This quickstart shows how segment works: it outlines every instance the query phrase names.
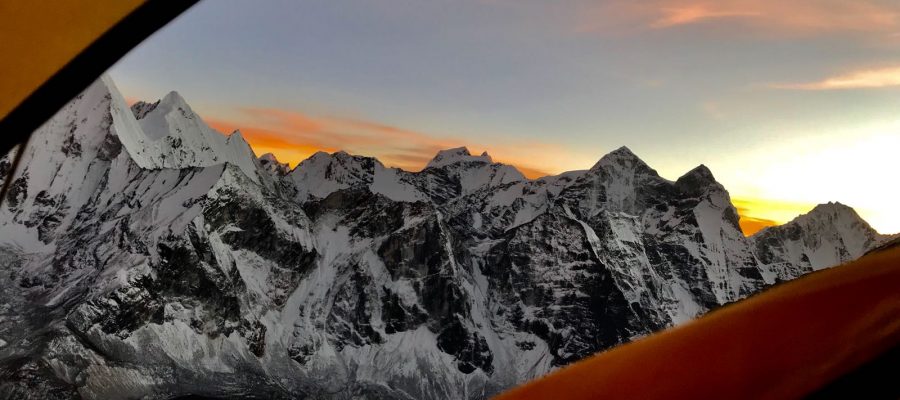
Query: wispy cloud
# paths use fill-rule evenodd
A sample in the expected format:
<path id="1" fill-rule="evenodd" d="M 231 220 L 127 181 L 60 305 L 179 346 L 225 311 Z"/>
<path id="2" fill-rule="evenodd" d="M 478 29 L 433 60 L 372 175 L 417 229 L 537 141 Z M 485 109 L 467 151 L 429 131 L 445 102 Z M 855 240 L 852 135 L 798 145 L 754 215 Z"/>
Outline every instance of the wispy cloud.
<path id="1" fill-rule="evenodd" d="M 514 143 L 472 143 L 455 137 L 427 133 L 362 119 L 331 116 L 313 116 L 295 111 L 267 108 L 241 108 L 234 119 L 207 119 L 207 123 L 216 130 L 227 132 L 239 129 L 257 153 L 273 153 L 282 161 L 295 165 L 318 151 L 333 152 L 339 150 L 345 150 L 351 153 L 376 157 L 387 165 L 414 171 L 422 168 L 439 150 L 466 145 L 473 151 L 487 150 L 497 161 L 514 165 L 527 176 L 533 178 L 557 173 L 558 166 L 565 165 L 564 161 L 571 158 L 571 151 L 557 144 L 519 140 Z M 554 166 L 549 169 L 542 166 Z"/>
<path id="2" fill-rule="evenodd" d="M 760 12 L 709 8 L 711 7 L 701 4 L 689 4 L 683 7 L 669 8 L 660 10 L 662 16 L 648 25 L 653 28 L 665 28 L 696 23 L 711 19 L 731 17 L 752 17 L 761 15 Z"/>
<path id="3" fill-rule="evenodd" d="M 861 88 L 878 88 L 900 86 L 900 67 L 890 67 L 886 68 L 870 69 L 853 71 L 828 78 L 819 81 L 802 83 L 795 83 L 773 84 L 772 87 L 782 89 L 815 90 L 860 89 Z"/>
<path id="4" fill-rule="evenodd" d="M 857 0 L 851 1 L 829 0 L 653 0 L 639 2 L 620 0 L 614 0 L 609 2 L 595 3 L 578 13 L 579 22 L 576 26 L 579 31 L 616 31 L 638 27 L 649 29 L 668 29 L 726 19 L 735 20 L 740 23 L 718 27 L 723 29 L 748 28 L 766 35 L 790 35 L 832 32 L 863 32 L 876 33 L 886 39 L 900 31 L 900 3 L 895 1 L 875 0 Z"/>

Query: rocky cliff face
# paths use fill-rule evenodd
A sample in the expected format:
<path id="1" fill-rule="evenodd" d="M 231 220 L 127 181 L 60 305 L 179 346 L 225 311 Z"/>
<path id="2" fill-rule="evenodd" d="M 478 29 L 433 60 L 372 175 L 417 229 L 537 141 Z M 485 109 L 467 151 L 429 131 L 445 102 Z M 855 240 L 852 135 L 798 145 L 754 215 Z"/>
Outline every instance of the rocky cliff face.
<path id="1" fill-rule="evenodd" d="M 0 396 L 19 398 L 171 398 L 189 394 L 216 397 L 302 398 L 483 398 L 601 350 L 683 322 L 777 282 L 853 259 L 884 240 L 847 206 L 826 204 L 790 223 L 744 238 L 728 194 L 704 165 L 674 181 L 667 181 L 625 147 L 604 156 L 593 168 L 529 181 L 511 166 L 494 163 L 489 155 L 473 156 L 464 148 L 441 151 L 423 171 L 414 173 L 386 167 L 376 159 L 342 153 L 317 153 L 290 172 L 270 154 L 257 159 L 238 132 L 227 137 L 209 129 L 175 92 L 156 103 L 139 103 L 130 109 L 106 77 L 81 94 L 34 135 L 12 189 L 0 208 Z M 0 159 L 0 171 L 9 170 L 9 156 Z"/>

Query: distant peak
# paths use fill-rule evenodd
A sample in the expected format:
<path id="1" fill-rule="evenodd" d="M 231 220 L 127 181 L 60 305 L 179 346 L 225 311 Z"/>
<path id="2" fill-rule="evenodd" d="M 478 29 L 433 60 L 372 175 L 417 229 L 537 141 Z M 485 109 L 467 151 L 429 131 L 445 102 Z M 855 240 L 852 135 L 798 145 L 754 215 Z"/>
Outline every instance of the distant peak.
<path id="1" fill-rule="evenodd" d="M 819 204 L 814 207 L 807 215 L 827 215 L 846 214 L 848 213 L 858 217 L 858 215 L 855 210 L 851 207 L 846 205 L 839 202 L 829 202 L 827 203 Z"/>
<path id="2" fill-rule="evenodd" d="M 258 158 L 260 164 L 266 171 L 282 176 L 287 174 L 290 170 L 288 163 L 280 163 L 273 153 L 266 153 L 259 157 Z"/>
<path id="3" fill-rule="evenodd" d="M 860 229 L 873 237 L 879 233 L 874 229 L 851 207 L 838 202 L 829 202 L 822 204 L 818 204 L 810 211 L 795 218 L 781 227 L 801 226 L 818 231 L 830 227 L 829 229 L 836 229 L 845 231 L 848 229 Z"/>
<path id="4" fill-rule="evenodd" d="M 851 207 L 838 202 L 829 202 L 816 205 L 813 209 L 806 213 L 795 218 L 787 224 L 796 223 L 802 223 L 809 224 L 813 223 L 820 224 L 832 224 L 838 221 L 843 221 L 849 223 L 858 223 L 864 226 L 868 229 L 872 229 L 864 219 Z"/>
<path id="5" fill-rule="evenodd" d="M 472 156 L 469 150 L 465 147 L 458 147 L 439 151 L 432 160 L 428 163 L 426 167 L 430 167 L 437 168 L 462 162 L 474 162 L 487 163 L 489 164 L 493 162 L 491 158 L 486 151 L 479 156 Z"/>
<path id="6" fill-rule="evenodd" d="M 232 133 L 228 135 L 226 139 L 227 143 L 234 145 L 235 144 L 239 144 L 243 146 L 250 147 L 249 143 L 246 140 L 243 136 L 242 132 L 238 128 L 232 132 Z"/>
<path id="7" fill-rule="evenodd" d="M 709 168 L 702 164 L 700 164 L 677 179 L 676 185 L 687 190 L 700 193 L 706 188 L 718 184 Z"/>
<path id="8" fill-rule="evenodd" d="M 265 153 L 259 157 L 260 160 L 264 160 L 270 162 L 278 162 L 277 157 L 272 153 Z"/>
<path id="9" fill-rule="evenodd" d="M 375 163 L 380 164 L 380 161 L 372 157 L 353 155 L 344 150 L 340 150 L 330 154 L 324 151 L 318 151 L 300 163 L 301 165 L 320 164 L 327 164 L 333 162 L 358 164 Z"/>
<path id="10" fill-rule="evenodd" d="M 637 157 L 628 147 L 623 145 L 608 154 L 612 154 L 637 158 Z"/>
<path id="11" fill-rule="evenodd" d="M 444 154 L 445 155 L 470 156 L 471 154 L 467 147 L 463 146 L 460 147 L 452 148 L 438 151 L 438 155 Z"/>
<path id="12" fill-rule="evenodd" d="M 678 179 L 678 181 L 687 180 L 691 180 L 697 182 L 713 183 L 716 182 L 715 178 L 709 168 L 703 164 L 701 164 L 686 173 Z"/>
<path id="13" fill-rule="evenodd" d="M 170 91 L 167 95 L 162 98 L 161 101 L 163 104 L 174 105 L 178 105 L 187 104 L 185 99 L 176 91 Z"/>
<path id="14" fill-rule="evenodd" d="M 651 168 L 642 160 L 637 156 L 626 146 L 623 146 L 603 156 L 590 170 L 597 170 L 603 168 L 622 168 L 635 170 L 637 172 L 641 172 L 650 173 L 656 176 L 656 171 Z"/>
<path id="15" fill-rule="evenodd" d="M 156 108 L 160 102 L 158 99 L 156 102 L 151 103 L 143 101 L 139 101 L 133 104 L 130 108 L 133 114 L 137 120 L 141 119 Z"/>
<path id="16" fill-rule="evenodd" d="M 158 101 L 158 105 L 154 109 L 154 111 L 159 111 L 165 114 L 177 113 L 188 119 L 194 119 L 196 115 L 190 106 L 182 96 L 177 91 L 172 91 Z"/>

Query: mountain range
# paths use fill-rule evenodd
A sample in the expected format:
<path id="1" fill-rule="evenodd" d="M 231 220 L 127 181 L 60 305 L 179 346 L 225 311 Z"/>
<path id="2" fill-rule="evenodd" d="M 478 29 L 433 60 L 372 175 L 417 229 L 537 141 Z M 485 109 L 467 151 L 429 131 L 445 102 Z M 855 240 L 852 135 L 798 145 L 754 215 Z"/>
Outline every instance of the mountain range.
<path id="1" fill-rule="evenodd" d="M 597 352 L 685 322 L 775 284 L 854 259 L 893 237 L 877 233 L 847 205 L 826 203 L 788 223 L 745 237 L 727 191 L 703 164 L 670 182 L 624 147 L 604 155 L 591 169 L 527 180 L 515 167 L 494 162 L 489 154 L 474 155 L 464 148 L 442 150 L 418 173 L 387 167 L 376 159 L 342 152 L 315 154 L 292 169 L 269 154 L 257 157 L 239 131 L 226 135 L 212 130 L 175 91 L 155 103 L 139 102 L 129 107 L 109 77 L 102 77 L 34 133 L 0 212 L 0 398 L 177 398 L 183 396 L 273 398 L 481 399 Z M 0 176 L 7 177 L 13 153 L 0 158 Z"/>

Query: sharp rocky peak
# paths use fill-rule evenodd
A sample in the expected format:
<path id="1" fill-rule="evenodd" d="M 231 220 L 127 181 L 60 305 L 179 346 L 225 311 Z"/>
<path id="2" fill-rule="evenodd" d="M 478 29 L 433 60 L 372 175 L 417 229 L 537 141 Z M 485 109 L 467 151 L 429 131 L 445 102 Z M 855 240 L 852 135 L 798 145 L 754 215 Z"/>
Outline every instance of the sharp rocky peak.
<path id="1" fill-rule="evenodd" d="M 139 120 L 143 118 L 152 111 L 159 105 L 160 101 L 158 100 L 155 102 L 151 103 L 143 101 L 139 101 L 133 104 L 130 108 L 135 117 L 135 119 Z"/>
<path id="2" fill-rule="evenodd" d="M 249 145 L 240 130 L 237 129 L 227 136 L 227 139 L 229 143 L 241 143 Z"/>
<path id="3" fill-rule="evenodd" d="M 151 117 L 157 115 L 163 116 L 170 115 L 180 115 L 182 118 L 191 120 L 200 119 L 192 109 L 185 99 L 176 91 L 172 91 L 156 102 L 152 110 L 148 111 L 145 115 L 147 117 Z"/>
<path id="4" fill-rule="evenodd" d="M 719 185 L 709 168 L 702 164 L 701 164 L 686 173 L 677 179 L 675 184 L 684 189 L 699 191 L 710 186 L 715 186 Z"/>
<path id="5" fill-rule="evenodd" d="M 432 160 L 428 163 L 426 167 L 439 168 L 445 166 L 463 162 L 474 162 L 490 164 L 494 162 L 491 157 L 486 151 L 479 156 L 473 156 L 466 147 L 458 147 L 439 151 Z"/>
<path id="6" fill-rule="evenodd" d="M 280 162 L 274 154 L 270 153 L 266 153 L 258 157 L 258 159 L 260 164 L 263 169 L 271 174 L 275 174 L 281 176 L 286 175 L 290 170 L 289 164 Z"/>
<path id="7" fill-rule="evenodd" d="M 650 167 L 627 147 L 623 146 L 603 156 L 591 169 L 595 171 L 602 169 L 628 169 L 636 172 L 645 173 L 653 175 L 658 175 L 655 170 Z"/>
<path id="8" fill-rule="evenodd" d="M 262 161 L 264 161 L 270 163 L 280 163 L 276 156 L 272 153 L 266 153 L 258 157 Z"/>

